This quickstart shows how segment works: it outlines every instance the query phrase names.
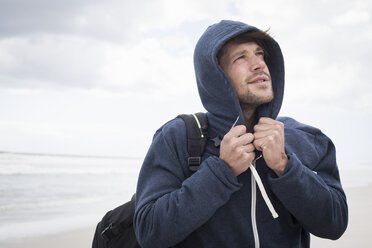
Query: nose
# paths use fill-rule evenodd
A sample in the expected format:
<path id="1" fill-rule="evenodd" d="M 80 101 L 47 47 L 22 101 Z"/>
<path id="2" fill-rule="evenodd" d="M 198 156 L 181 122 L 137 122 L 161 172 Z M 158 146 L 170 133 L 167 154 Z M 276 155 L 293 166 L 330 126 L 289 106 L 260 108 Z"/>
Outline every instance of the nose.
<path id="1" fill-rule="evenodd" d="M 266 66 L 266 64 L 263 58 L 259 56 L 255 55 L 251 57 L 250 65 L 250 69 L 252 72 L 256 71 L 260 71 L 264 69 Z"/>

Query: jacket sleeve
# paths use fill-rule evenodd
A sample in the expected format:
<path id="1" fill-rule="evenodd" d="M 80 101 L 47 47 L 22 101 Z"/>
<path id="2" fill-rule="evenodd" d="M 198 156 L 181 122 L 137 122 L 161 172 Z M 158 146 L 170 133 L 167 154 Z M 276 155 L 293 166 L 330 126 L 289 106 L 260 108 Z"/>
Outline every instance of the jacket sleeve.
<path id="1" fill-rule="evenodd" d="M 200 169 L 190 177 L 186 161 L 187 155 L 186 142 L 186 130 L 182 120 L 177 120 L 167 124 L 155 134 L 152 144 L 145 159 L 138 179 L 136 199 L 136 209 L 134 219 L 135 232 L 141 247 L 169 247 L 175 245 L 183 240 L 191 233 L 203 224 L 214 214 L 216 210 L 228 201 L 232 193 L 238 190 L 241 186 L 233 173 L 224 162 L 215 156 L 210 156 L 202 162 Z"/>
<path id="2" fill-rule="evenodd" d="M 345 194 L 341 186 L 339 174 L 336 162 L 335 148 L 331 140 L 317 129 L 309 133 L 302 130 L 298 130 L 287 137 L 292 145 L 285 145 L 289 156 L 289 160 L 287 166 L 283 175 L 279 178 L 271 174 L 269 177 L 269 182 L 272 190 L 286 208 L 293 216 L 306 230 L 315 235 L 324 238 L 333 239 L 337 239 L 343 234 L 346 229 L 348 221 L 348 209 Z"/>

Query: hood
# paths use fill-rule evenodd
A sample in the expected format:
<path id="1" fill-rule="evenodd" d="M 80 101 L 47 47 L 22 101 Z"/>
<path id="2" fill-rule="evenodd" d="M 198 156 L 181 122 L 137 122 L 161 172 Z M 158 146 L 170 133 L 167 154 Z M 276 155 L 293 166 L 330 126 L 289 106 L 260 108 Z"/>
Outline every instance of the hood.
<path id="1" fill-rule="evenodd" d="M 230 81 L 223 71 L 218 62 L 217 54 L 221 47 L 230 39 L 242 33 L 250 31 L 257 31 L 258 29 L 252 26 L 239 22 L 225 20 L 208 27 L 197 43 L 194 54 L 194 64 L 198 89 L 200 97 L 204 107 L 208 111 L 207 115 L 213 129 L 221 136 L 228 132 L 239 115 L 238 125 L 244 125 L 244 118 L 237 95 Z M 283 97 L 284 85 L 284 66 L 283 57 L 279 46 L 275 40 L 272 39 L 265 42 L 265 47 L 270 57 L 265 61 L 271 73 L 274 96 L 274 100 L 269 103 L 261 105 L 257 110 L 258 117 L 268 117 L 276 119 L 281 107 Z"/>

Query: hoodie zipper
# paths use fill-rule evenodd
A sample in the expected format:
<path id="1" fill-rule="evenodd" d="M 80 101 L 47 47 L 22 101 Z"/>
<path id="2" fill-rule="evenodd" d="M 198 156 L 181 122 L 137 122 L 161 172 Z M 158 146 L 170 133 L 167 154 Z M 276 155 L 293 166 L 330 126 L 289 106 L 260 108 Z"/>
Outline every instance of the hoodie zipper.
<path id="1" fill-rule="evenodd" d="M 254 238 L 255 248 L 260 248 L 258 231 L 256 219 L 256 183 L 255 178 L 253 173 L 251 173 L 251 191 L 252 189 L 251 196 L 252 196 L 251 203 L 251 217 L 253 233 Z M 256 159 L 252 162 L 251 166 L 255 167 L 256 165 L 256 160 L 258 159 Z"/>
<path id="2" fill-rule="evenodd" d="M 256 170 L 256 161 L 262 157 L 262 155 L 260 156 L 256 158 L 252 162 L 250 166 L 251 172 L 251 187 L 252 191 L 251 196 L 252 194 L 251 205 L 251 214 L 252 226 L 255 244 L 255 248 L 259 248 L 260 246 L 259 241 L 259 237 L 256 218 L 256 205 L 257 197 L 256 182 L 261 192 L 261 194 L 266 204 L 274 219 L 279 217 L 273 206 L 266 192 L 259 175 Z"/>

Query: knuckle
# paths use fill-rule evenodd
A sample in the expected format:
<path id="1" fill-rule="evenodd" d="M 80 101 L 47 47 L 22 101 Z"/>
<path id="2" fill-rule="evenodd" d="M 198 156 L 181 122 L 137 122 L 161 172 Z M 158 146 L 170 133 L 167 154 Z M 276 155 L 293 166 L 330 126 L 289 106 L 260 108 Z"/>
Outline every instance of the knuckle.
<path id="1" fill-rule="evenodd" d="M 246 131 L 246 127 L 244 125 L 241 125 L 237 126 L 237 127 L 239 131 L 239 133 L 245 133 Z"/>
<path id="2" fill-rule="evenodd" d="M 255 153 L 253 152 L 249 152 L 251 153 L 247 153 L 247 160 L 250 162 L 252 162 L 255 157 Z"/>
<path id="3" fill-rule="evenodd" d="M 248 133 L 244 135 L 244 142 L 245 144 L 252 143 L 250 142 L 254 139 L 252 139 L 252 135 Z"/>
<path id="4" fill-rule="evenodd" d="M 226 142 L 229 143 L 231 141 L 232 137 L 233 136 L 229 133 L 227 133 L 223 138 L 222 142 Z"/>
<path id="5" fill-rule="evenodd" d="M 247 144 L 247 148 L 248 152 L 250 152 L 254 151 L 255 148 L 253 144 L 249 144 L 248 146 Z"/>
<path id="6" fill-rule="evenodd" d="M 238 156 L 236 157 L 240 159 L 244 157 L 246 153 L 241 149 L 238 150 L 236 155 Z"/>
<path id="7" fill-rule="evenodd" d="M 231 142 L 231 148 L 236 151 L 239 151 L 239 146 L 238 142 Z"/>
<path id="8" fill-rule="evenodd" d="M 284 124 L 281 122 L 277 122 L 277 124 L 275 125 L 278 130 L 283 130 L 284 128 Z"/>
<path id="9" fill-rule="evenodd" d="M 281 132 L 277 130 L 273 130 L 273 135 L 271 136 L 275 137 L 279 136 Z"/>

